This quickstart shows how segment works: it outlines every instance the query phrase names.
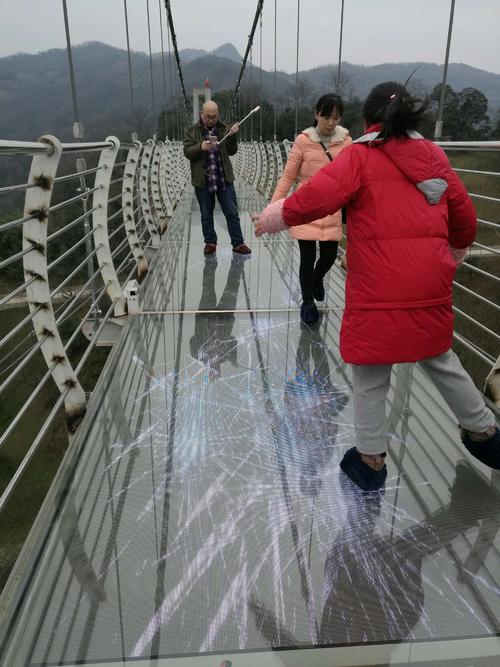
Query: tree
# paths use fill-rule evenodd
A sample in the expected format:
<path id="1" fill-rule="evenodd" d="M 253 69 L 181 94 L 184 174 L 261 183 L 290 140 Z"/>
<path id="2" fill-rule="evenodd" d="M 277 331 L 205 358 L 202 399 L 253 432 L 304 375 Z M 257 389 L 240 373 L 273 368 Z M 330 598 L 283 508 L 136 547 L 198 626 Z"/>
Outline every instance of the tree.
<path id="1" fill-rule="evenodd" d="M 457 93 L 447 83 L 443 108 L 443 125 L 444 135 L 452 140 L 474 140 L 487 138 L 491 131 L 487 112 L 488 106 L 488 100 L 482 92 L 472 87 L 468 87 Z M 438 84 L 433 89 L 430 98 L 434 103 L 434 107 L 437 113 L 442 85 Z"/>

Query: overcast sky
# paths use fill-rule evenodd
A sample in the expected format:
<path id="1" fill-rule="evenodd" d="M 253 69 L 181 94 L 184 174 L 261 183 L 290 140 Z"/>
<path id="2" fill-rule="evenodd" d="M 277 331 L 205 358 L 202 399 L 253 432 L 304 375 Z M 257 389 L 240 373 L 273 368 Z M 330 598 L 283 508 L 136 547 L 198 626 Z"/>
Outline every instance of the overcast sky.
<path id="1" fill-rule="evenodd" d="M 358 64 L 372 65 L 384 62 L 403 62 L 424 61 L 442 63 L 444 58 L 451 0 L 345 0 L 343 60 Z M 256 0 L 170 0 L 179 48 L 199 48 L 210 50 L 226 42 L 232 42 L 243 56 L 257 4 Z M 0 0 L 2 19 L 0 27 L 0 57 L 20 52 L 32 53 L 65 46 L 62 0 Z M 500 0 L 456 0 L 450 62 L 461 62 L 500 74 L 499 37 L 500 15 Z M 337 61 L 341 0 L 300 0 L 300 31 L 299 70 Z M 124 0 L 67 0 L 72 44 L 95 40 L 125 49 Z M 297 0 L 276 0 L 278 17 L 277 36 L 277 68 L 294 72 L 296 59 Z M 130 26 L 131 48 L 140 51 L 148 51 L 146 0 L 127 0 Z M 271 71 L 274 66 L 274 14 L 275 0 L 265 0 L 263 19 L 263 67 Z M 152 29 L 152 47 L 154 52 L 160 51 L 159 9 L 165 15 L 164 0 L 149 0 Z M 253 57 L 256 66 L 260 61 L 259 30 L 257 30 Z"/>

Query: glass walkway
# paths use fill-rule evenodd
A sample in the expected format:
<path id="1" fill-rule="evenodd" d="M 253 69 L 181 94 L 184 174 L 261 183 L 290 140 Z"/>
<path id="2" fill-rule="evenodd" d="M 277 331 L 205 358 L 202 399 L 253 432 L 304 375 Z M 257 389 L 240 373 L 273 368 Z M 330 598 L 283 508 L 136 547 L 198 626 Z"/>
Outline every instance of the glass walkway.
<path id="1" fill-rule="evenodd" d="M 350 372 L 339 356 L 338 339 L 343 303 L 343 272 L 337 265 L 331 272 L 322 319 L 315 329 L 299 323 L 298 250 L 288 237 L 254 240 L 249 214 L 265 204 L 250 187 L 240 184 L 238 194 L 245 236 L 254 253 L 249 257 L 233 256 L 221 212 L 217 213 L 218 255 L 204 259 L 199 212 L 189 187 L 177 208 L 140 293 L 141 313 L 130 319 L 114 347 L 91 398 L 88 411 L 16 569 L 16 584 L 10 592 L 11 615 L 2 652 L 1 665 L 145 665 L 223 667 L 342 667 L 350 665 L 448 665 L 498 667 L 500 651 L 500 475 L 472 462 L 460 443 L 454 418 L 420 369 L 402 364 L 394 370 L 388 406 L 388 478 L 384 495 L 368 497 L 359 494 L 339 471 L 338 462 L 354 441 Z"/>

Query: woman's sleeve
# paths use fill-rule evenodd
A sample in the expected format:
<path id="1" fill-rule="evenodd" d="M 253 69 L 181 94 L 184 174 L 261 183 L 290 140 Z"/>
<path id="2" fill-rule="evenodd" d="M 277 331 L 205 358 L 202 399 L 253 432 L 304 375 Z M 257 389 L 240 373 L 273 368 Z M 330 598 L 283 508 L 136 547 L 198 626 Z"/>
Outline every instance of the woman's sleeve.
<path id="1" fill-rule="evenodd" d="M 291 226 L 304 224 L 331 215 L 347 204 L 356 194 L 361 186 L 364 151 L 359 150 L 360 146 L 352 146 L 342 151 L 334 161 L 324 167 L 309 179 L 309 181 L 283 202 L 283 218 L 287 225 Z"/>
<path id="2" fill-rule="evenodd" d="M 300 144 L 296 140 L 288 156 L 284 171 L 276 187 L 271 200 L 271 203 L 286 197 L 289 191 L 299 174 L 303 158 L 303 153 Z"/>
<path id="3" fill-rule="evenodd" d="M 476 235 L 477 217 L 476 211 L 464 185 L 455 172 L 450 169 L 450 173 L 447 178 L 448 186 L 448 213 L 449 245 L 457 249 L 465 248 L 471 245 L 474 240 Z"/>

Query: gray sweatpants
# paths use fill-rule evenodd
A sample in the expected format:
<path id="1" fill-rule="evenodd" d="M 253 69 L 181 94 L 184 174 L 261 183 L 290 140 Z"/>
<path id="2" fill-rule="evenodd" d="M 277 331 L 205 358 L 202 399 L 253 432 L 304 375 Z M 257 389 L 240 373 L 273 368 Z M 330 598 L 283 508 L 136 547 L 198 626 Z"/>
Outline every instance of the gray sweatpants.
<path id="1" fill-rule="evenodd" d="M 352 365 L 355 441 L 358 451 L 365 454 L 378 454 L 386 451 L 388 439 L 385 408 L 387 395 L 389 390 L 392 365 Z M 437 388 L 456 417 L 460 426 L 466 430 L 474 432 L 484 432 L 496 423 L 492 412 L 487 408 L 483 399 L 470 377 L 463 368 L 454 352 L 451 349 L 441 355 L 418 362 Z"/>

